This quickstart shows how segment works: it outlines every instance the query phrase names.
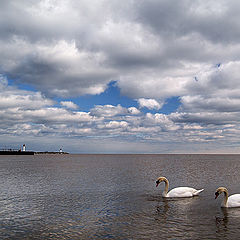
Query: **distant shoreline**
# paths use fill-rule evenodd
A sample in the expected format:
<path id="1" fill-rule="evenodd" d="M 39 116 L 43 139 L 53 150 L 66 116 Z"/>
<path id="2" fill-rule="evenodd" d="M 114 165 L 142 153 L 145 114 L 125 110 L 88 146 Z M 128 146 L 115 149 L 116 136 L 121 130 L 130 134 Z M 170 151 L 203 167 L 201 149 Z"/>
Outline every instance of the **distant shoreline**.
<path id="1" fill-rule="evenodd" d="M 43 152 L 34 152 L 34 154 L 70 154 L 67 152 L 50 152 L 47 151 Z"/>
<path id="2" fill-rule="evenodd" d="M 33 155 L 37 154 L 35 155 L 40 154 L 68 154 L 70 153 L 64 152 L 47 152 L 49 151 L 42 152 L 26 151 L 17 150 L 13 150 L 9 149 L 11 150 L 0 150 L 0 155 Z"/>
<path id="3" fill-rule="evenodd" d="M 34 155 L 34 152 L 32 151 L 28 151 L 14 150 L 0 150 L 0 155 Z"/>

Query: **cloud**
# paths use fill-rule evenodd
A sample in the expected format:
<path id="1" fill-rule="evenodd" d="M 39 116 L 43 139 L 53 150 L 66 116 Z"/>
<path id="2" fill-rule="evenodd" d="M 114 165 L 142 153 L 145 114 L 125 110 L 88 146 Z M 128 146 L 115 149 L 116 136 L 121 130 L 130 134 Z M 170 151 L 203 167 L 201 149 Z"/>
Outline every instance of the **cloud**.
<path id="1" fill-rule="evenodd" d="M 179 129 L 180 128 L 177 124 L 173 122 L 171 118 L 170 119 L 167 115 L 161 114 L 154 114 L 148 113 L 147 112 L 146 117 L 147 124 L 160 126 L 162 131 L 174 131 Z"/>
<path id="2" fill-rule="evenodd" d="M 40 92 L 29 92 L 24 90 L 20 90 L 14 87 L 9 87 L 7 78 L 1 75 L 0 76 L 0 110 L 4 109 L 8 110 L 12 108 L 17 109 L 15 108 L 27 110 L 34 109 L 40 109 L 40 108 L 52 105 L 55 102 L 50 99 L 45 98 Z"/>
<path id="3" fill-rule="evenodd" d="M 102 142 L 109 146 L 115 141 L 120 142 L 122 147 L 126 147 L 130 152 L 130 146 L 134 146 L 134 144 L 146 143 L 141 150 L 148 151 L 167 151 L 161 147 L 157 150 L 156 146 L 160 144 L 166 147 L 169 143 L 169 151 L 173 150 L 170 146 L 180 146 L 175 149 L 181 152 L 180 147 L 184 142 L 186 147 L 196 143 L 203 144 L 210 144 L 217 143 L 223 146 L 227 140 L 230 145 L 237 141 L 240 130 L 239 123 L 240 117 L 239 112 L 224 112 L 220 113 L 208 112 L 178 112 L 167 115 L 158 113 L 154 114 L 148 113 L 144 114 L 134 107 L 125 108 L 120 105 L 115 106 L 111 105 L 96 106 L 88 112 L 82 112 L 75 109 L 65 109 L 65 106 L 59 107 L 54 106 L 56 103 L 42 96 L 37 92 L 22 90 L 7 85 L 6 78 L 2 78 L 0 96 L 4 93 L 5 105 L 10 106 L 0 108 L 0 116 L 2 121 L 0 123 L 0 133 L 5 140 L 9 139 L 17 141 L 17 137 L 25 139 L 30 147 L 34 137 L 38 139 L 38 144 L 35 146 L 43 145 L 46 151 L 44 143 L 50 139 L 55 145 L 64 138 L 64 143 L 74 151 L 78 152 L 77 147 L 82 138 L 91 145 L 100 138 Z M 24 101 L 11 101 L 24 94 Z M 118 149 L 113 146 L 112 151 Z"/>
<path id="4" fill-rule="evenodd" d="M 192 82 L 197 73 L 207 66 L 209 67 L 219 62 L 239 61 L 240 45 L 238 40 L 240 34 L 238 16 L 240 5 L 232 0 L 225 4 L 224 0 L 217 3 L 211 1 L 199 1 L 191 2 L 187 0 L 175 1 L 133 1 L 127 4 L 116 1 L 96 1 L 90 4 L 86 1 L 67 0 L 69 1 L 37 1 L 11 3 L 3 0 L 0 4 L 0 30 L 1 34 L 0 43 L 1 58 L 0 63 L 0 71 L 15 81 L 30 84 L 46 95 L 66 97 L 90 94 L 101 94 L 106 88 L 108 83 L 114 79 L 120 88 L 122 94 L 135 98 L 148 98 L 161 99 L 176 96 L 184 96 L 189 89 L 185 88 Z"/>
<path id="5" fill-rule="evenodd" d="M 138 98 L 138 103 L 140 107 L 140 108 L 144 108 L 145 107 L 149 109 L 154 109 L 158 110 L 162 107 L 164 103 L 160 103 L 154 99 L 150 99 L 140 98 L 139 100 Z"/>
<path id="6" fill-rule="evenodd" d="M 133 115 L 137 115 L 141 113 L 138 109 L 134 107 L 130 107 L 129 109 L 128 107 L 128 112 Z"/>
<path id="7" fill-rule="evenodd" d="M 113 128 L 111 129 L 120 128 L 126 128 L 128 125 L 128 123 L 124 121 L 119 121 L 121 122 L 115 121 L 111 121 L 107 123 L 106 124 L 106 128 Z"/>
<path id="8" fill-rule="evenodd" d="M 113 117 L 119 115 L 124 115 L 128 113 L 128 110 L 120 105 L 115 106 L 111 105 L 107 105 L 101 106 L 103 105 L 98 105 L 91 109 L 90 114 L 90 115 L 100 117 Z"/>
<path id="9" fill-rule="evenodd" d="M 36 136 L 52 134 L 66 134 L 66 128 L 74 124 L 76 129 L 80 126 L 84 128 L 94 120 L 94 117 L 90 116 L 89 113 L 83 112 L 74 112 L 61 108 L 54 107 L 55 102 L 45 97 L 39 92 L 28 91 L 19 89 L 8 85 L 8 80 L 2 76 L 0 78 L 0 102 L 1 132 L 2 135 L 31 135 Z M 66 104 L 72 106 L 71 102 L 67 102 Z M 64 107 L 65 107 L 65 103 L 63 103 Z"/>
<path id="10" fill-rule="evenodd" d="M 14 2 L 5 0 L 0 2 L 0 102 L 1 132 L 2 136 L 43 136 L 63 138 L 67 137 L 79 140 L 83 136 L 92 143 L 98 138 L 120 139 L 128 144 L 147 142 L 153 144 L 178 143 L 177 147 L 187 143 L 207 143 L 215 141 L 221 146 L 227 143 L 237 146 L 239 131 L 239 122 L 240 84 L 239 79 L 240 55 L 239 4 L 236 0 L 223 1 L 155 0 L 144 1 L 134 0 L 129 2 L 100 0 L 86 1 L 69 0 L 31 1 L 20 0 Z M 87 112 L 81 112 L 71 100 L 63 100 L 80 96 L 101 94 L 107 89 L 109 82 L 114 80 L 119 88 L 122 96 L 126 96 L 132 99 L 138 99 L 139 107 L 124 107 L 119 104 L 114 105 L 110 102 L 104 105 L 97 105 Z M 141 108 L 160 110 L 166 98 L 179 97 L 181 105 L 177 110 L 169 115 L 142 113 Z M 36 91 L 22 90 L 25 85 L 33 87 Z M 61 99 L 59 104 L 55 99 Z"/>
<path id="11" fill-rule="evenodd" d="M 8 86 L 6 78 L 1 77 L 0 99 L 3 103 L 0 107 L 0 116 L 2 120 L 0 124 L 1 128 L 0 132 L 2 135 L 23 136 L 34 136 L 38 137 L 49 136 L 56 136 L 60 137 L 64 136 L 73 137 L 78 137 L 82 136 L 96 138 L 101 136 L 110 138 L 119 137 L 127 139 L 131 138 L 134 139 L 134 133 L 142 137 L 140 138 L 151 137 L 153 132 L 172 131 L 175 124 L 164 115 L 158 115 L 144 114 L 134 107 L 125 108 L 120 105 L 115 106 L 111 105 L 97 105 L 88 112 L 82 112 L 75 109 L 77 106 L 70 101 L 61 101 L 61 107 L 55 107 L 56 102 L 44 97 L 38 92 L 22 90 Z M 154 125 L 160 125 L 153 131 Z"/>
<path id="12" fill-rule="evenodd" d="M 6 64 L 6 59 L 0 63 L 6 75 L 18 81 L 33 85 L 46 94 L 51 95 L 66 97 L 73 95 L 98 94 L 104 91 L 107 83 L 112 79 L 112 69 L 101 68 L 101 54 L 93 53 L 83 50 L 81 51 L 76 48 L 74 41 L 68 42 L 62 40 L 46 45 L 43 43 L 38 43 L 37 45 L 27 42 L 25 39 L 13 39 L 13 43 L 9 46 L 2 45 L 2 51 L 6 58 L 11 60 L 11 64 Z M 10 58 L 13 53 L 15 60 Z M 14 48 L 14 53 L 12 52 Z"/>
<path id="13" fill-rule="evenodd" d="M 231 62 L 221 64 L 219 67 L 213 66 L 210 68 L 199 72 L 197 76 L 198 81 L 194 81 L 190 83 L 186 86 L 187 93 L 180 98 L 182 104 L 181 111 L 188 112 L 217 112 L 221 113 L 228 112 L 239 112 L 240 94 L 240 84 L 238 74 L 238 70 L 240 66 L 240 61 Z"/>
<path id="14" fill-rule="evenodd" d="M 64 107 L 71 109 L 78 109 L 78 105 L 77 105 L 71 101 L 61 101 L 60 104 Z"/>

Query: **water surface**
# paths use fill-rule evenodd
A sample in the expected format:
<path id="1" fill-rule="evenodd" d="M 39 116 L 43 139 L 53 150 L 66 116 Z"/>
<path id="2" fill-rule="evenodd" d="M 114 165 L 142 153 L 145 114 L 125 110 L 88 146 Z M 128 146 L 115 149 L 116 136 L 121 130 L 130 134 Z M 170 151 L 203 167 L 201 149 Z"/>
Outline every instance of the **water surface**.
<path id="1" fill-rule="evenodd" d="M 0 156 L 0 186 L 1 190 L 0 203 L 0 239 L 232 239 L 238 239 L 240 232 L 240 209 L 221 210 L 220 206 L 223 195 L 215 201 L 214 194 L 217 187 L 224 186 L 228 188 L 230 194 L 240 192 L 239 184 L 240 180 L 240 155 L 70 155 L 63 155 L 5 156 Z M 163 182 L 157 189 L 154 182 L 158 176 L 166 176 L 170 182 L 170 189 L 177 186 L 190 186 L 198 189 L 205 188 L 200 196 L 189 199 L 162 199 L 161 194 L 164 188 Z"/>

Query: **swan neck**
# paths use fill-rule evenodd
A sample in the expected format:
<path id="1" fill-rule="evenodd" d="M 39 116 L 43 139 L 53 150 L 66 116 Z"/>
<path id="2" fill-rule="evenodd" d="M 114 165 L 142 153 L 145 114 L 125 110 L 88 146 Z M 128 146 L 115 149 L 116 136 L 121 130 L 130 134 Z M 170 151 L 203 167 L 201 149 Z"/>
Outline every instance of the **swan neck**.
<path id="1" fill-rule="evenodd" d="M 223 205 L 225 208 L 227 206 L 228 196 L 228 191 L 226 190 L 224 190 L 224 194 Z"/>
<path id="2" fill-rule="evenodd" d="M 167 179 L 164 179 L 165 184 L 165 188 L 163 194 L 163 196 L 166 196 L 168 191 L 169 185 L 169 183 Z"/>

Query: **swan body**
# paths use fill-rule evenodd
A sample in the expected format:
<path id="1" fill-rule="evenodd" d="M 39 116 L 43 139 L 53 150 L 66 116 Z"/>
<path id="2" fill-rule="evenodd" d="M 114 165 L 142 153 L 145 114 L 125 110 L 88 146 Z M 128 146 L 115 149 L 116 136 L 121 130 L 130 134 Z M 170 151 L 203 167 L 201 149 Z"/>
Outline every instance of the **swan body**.
<path id="1" fill-rule="evenodd" d="M 240 194 L 234 194 L 230 196 L 228 194 L 228 190 L 224 187 L 220 187 L 216 190 L 215 195 L 215 199 L 222 193 L 224 193 L 224 197 L 223 201 L 221 205 L 221 207 L 231 208 L 236 207 L 240 207 Z"/>
<path id="2" fill-rule="evenodd" d="M 179 197 L 179 198 L 192 197 L 199 195 L 199 193 L 203 191 L 205 189 L 197 190 L 196 189 L 189 187 L 178 187 L 173 189 L 168 192 L 169 185 L 169 181 L 164 177 L 159 177 L 156 182 L 156 187 L 158 186 L 161 181 L 165 182 L 165 188 L 162 194 L 162 196 L 167 198 L 170 197 L 176 198 Z"/>

